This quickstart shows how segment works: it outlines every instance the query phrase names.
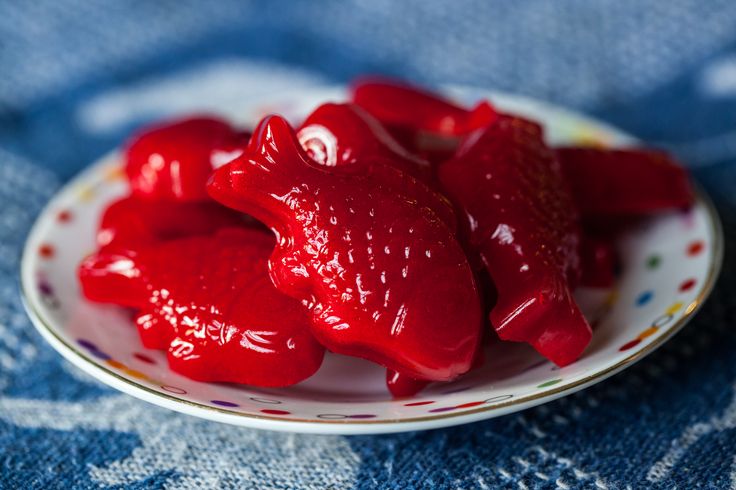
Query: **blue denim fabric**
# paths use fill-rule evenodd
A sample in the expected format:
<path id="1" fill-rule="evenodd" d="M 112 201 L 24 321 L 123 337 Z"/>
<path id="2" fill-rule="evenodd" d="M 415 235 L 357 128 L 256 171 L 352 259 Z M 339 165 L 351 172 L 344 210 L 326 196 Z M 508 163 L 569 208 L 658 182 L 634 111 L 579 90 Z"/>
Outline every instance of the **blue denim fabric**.
<path id="1" fill-rule="evenodd" d="M 736 4 L 732 0 L 483 1 L 243 1 L 157 1 L 47 0 L 20 2 L 0 1 L 0 488 L 510 488 L 517 489 L 736 488 L 736 430 L 736 267 L 733 256 L 736 234 Z M 727 248 L 725 269 L 714 295 L 694 321 L 662 349 L 624 373 L 583 392 L 525 412 L 457 428 L 386 436 L 336 437 L 278 434 L 223 426 L 164 411 L 104 387 L 67 364 L 35 333 L 21 307 L 16 282 L 20 247 L 35 215 L 59 185 L 102 153 L 119 144 L 131 128 L 144 121 L 194 107 L 210 95 L 197 90 L 198 84 L 223 91 L 249 89 L 255 96 L 271 89 L 344 81 L 363 72 L 381 72 L 429 83 L 464 83 L 523 93 L 588 111 L 680 156 L 716 199 L 725 222 Z M 169 104 L 156 95 L 178 90 L 185 96 Z"/>

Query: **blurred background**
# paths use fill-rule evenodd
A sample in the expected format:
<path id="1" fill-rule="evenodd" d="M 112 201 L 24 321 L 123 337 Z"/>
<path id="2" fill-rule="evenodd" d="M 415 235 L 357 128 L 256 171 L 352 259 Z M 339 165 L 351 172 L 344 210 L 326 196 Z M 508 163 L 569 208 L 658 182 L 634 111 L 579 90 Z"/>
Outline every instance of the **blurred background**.
<path id="1" fill-rule="evenodd" d="M 262 1 L 0 0 L 0 488 L 95 488 L 102 486 L 145 488 L 291 488 L 401 488 L 425 485 L 435 488 L 735 488 L 736 412 L 732 398 L 736 377 L 734 319 L 736 272 L 731 259 L 736 201 L 736 3 L 732 0 L 560 0 L 488 1 L 378 0 Z M 17 297 L 16 280 L 20 247 L 34 217 L 59 185 L 121 142 L 140 123 L 178 113 L 207 109 L 223 102 L 317 85 L 343 83 L 362 73 L 383 73 L 427 84 L 465 84 L 533 96 L 591 113 L 679 156 L 715 197 L 727 229 L 727 263 L 718 289 L 698 318 L 668 345 L 626 373 L 583 393 L 521 414 L 454 429 L 383 437 L 327 438 L 238 431 L 156 409 L 126 397 L 113 399 L 113 392 L 70 369 L 33 331 Z M 149 438 L 128 420 L 144 415 L 172 435 L 165 444 Z M 118 413 L 114 426 L 68 422 L 65 414 L 96 412 Z M 10 405 L 41 413 L 55 424 L 17 418 Z M 680 460 L 655 466 L 656 459 L 673 447 Z M 558 417 L 584 412 L 585 416 L 566 426 Z M 677 440 L 692 442 L 680 452 Z M 321 457 L 328 465 L 308 466 Z M 547 435 L 540 442 L 534 427 Z"/>
<path id="2" fill-rule="evenodd" d="M 0 146 L 21 153 L 67 177 L 119 142 L 132 125 L 173 112 L 204 108 L 215 98 L 248 97 L 310 84 L 344 82 L 361 73 L 384 73 L 431 84 L 458 83 L 511 91 L 578 108 L 606 119 L 651 142 L 672 148 L 692 165 L 709 165 L 733 157 L 732 131 L 736 125 L 736 7 L 731 0 L 641 1 L 637 0 L 479 1 L 262 1 L 244 0 L 192 1 L 5 1 L 0 6 Z"/>

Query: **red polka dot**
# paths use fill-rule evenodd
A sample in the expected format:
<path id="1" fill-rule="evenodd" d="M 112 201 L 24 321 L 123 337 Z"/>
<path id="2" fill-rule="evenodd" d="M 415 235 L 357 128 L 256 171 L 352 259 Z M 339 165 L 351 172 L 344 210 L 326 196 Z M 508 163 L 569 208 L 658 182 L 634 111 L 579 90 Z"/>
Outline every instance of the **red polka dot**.
<path id="1" fill-rule="evenodd" d="M 486 402 L 482 401 L 477 401 L 475 402 L 470 402 L 458 405 L 454 408 L 460 409 L 465 408 L 469 408 L 477 406 L 482 405 Z"/>
<path id="2" fill-rule="evenodd" d="M 690 256 L 695 256 L 699 254 L 704 250 L 705 246 L 705 244 L 701 241 L 695 241 L 691 243 L 690 244 L 687 249 L 687 255 Z"/>
<path id="3" fill-rule="evenodd" d="M 696 284 L 696 280 L 692 278 L 681 283 L 679 287 L 679 291 L 681 292 L 685 292 L 693 288 Z"/>
<path id="4" fill-rule="evenodd" d="M 156 363 L 153 359 L 149 357 L 144 354 L 138 353 L 134 353 L 133 356 L 137 359 L 143 362 L 150 364 L 156 364 Z"/>
<path id="5" fill-rule="evenodd" d="M 61 223 L 67 223 L 71 221 L 72 219 L 72 214 L 71 212 L 67 210 L 62 210 L 64 211 L 60 211 L 57 215 L 57 220 Z"/>
<path id="6" fill-rule="evenodd" d="M 436 402 L 432 401 L 420 401 L 418 402 L 413 402 L 404 404 L 404 406 L 410 407 L 415 406 L 419 406 L 431 404 Z"/>
<path id="7" fill-rule="evenodd" d="M 639 339 L 635 339 L 625 344 L 619 348 L 619 351 L 625 351 L 634 347 L 640 343 L 642 341 Z"/>
<path id="8" fill-rule="evenodd" d="M 290 413 L 289 411 L 274 409 L 262 409 L 261 412 L 266 414 L 275 415 L 289 415 Z"/>
<path id="9" fill-rule="evenodd" d="M 54 247 L 48 244 L 44 244 L 39 247 L 39 255 L 44 258 L 51 258 L 55 255 L 55 251 Z"/>

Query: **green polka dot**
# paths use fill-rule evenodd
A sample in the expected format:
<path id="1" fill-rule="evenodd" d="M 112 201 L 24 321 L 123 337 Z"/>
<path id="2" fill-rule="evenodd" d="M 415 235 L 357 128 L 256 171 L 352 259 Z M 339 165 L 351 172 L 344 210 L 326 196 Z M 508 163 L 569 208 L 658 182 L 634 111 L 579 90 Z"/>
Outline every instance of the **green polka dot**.
<path id="1" fill-rule="evenodd" d="M 651 255 L 647 260 L 646 264 L 649 269 L 656 269 L 661 263 L 661 257 L 657 255 Z"/>
<path id="2" fill-rule="evenodd" d="M 554 379 L 543 383 L 539 385 L 538 384 L 538 388 L 543 388 L 551 386 L 556 384 L 562 381 L 562 379 L 560 378 L 558 379 Z"/>

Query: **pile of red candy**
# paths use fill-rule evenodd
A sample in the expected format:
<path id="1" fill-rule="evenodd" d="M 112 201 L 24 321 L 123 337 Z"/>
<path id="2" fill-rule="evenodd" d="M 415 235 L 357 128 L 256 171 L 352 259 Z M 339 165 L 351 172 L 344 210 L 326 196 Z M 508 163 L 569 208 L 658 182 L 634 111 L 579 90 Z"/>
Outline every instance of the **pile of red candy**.
<path id="1" fill-rule="evenodd" d="M 641 149 L 549 148 L 539 123 L 497 111 L 485 101 L 469 110 L 421 89 L 388 80 L 364 78 L 353 85 L 351 103 L 321 105 L 295 129 L 281 116 L 264 117 L 251 136 L 215 118 L 192 118 L 152 128 L 134 138 L 127 148 L 126 167 L 131 193 L 105 210 L 98 234 L 99 250 L 80 265 L 79 276 L 86 298 L 136 309 L 135 323 L 145 347 L 166 350 L 171 368 L 196 380 L 285 387 L 310 377 L 320 366 L 325 350 L 370 360 L 387 368 L 387 383 L 394 396 L 410 396 L 429 382 L 453 380 L 481 363 L 482 343 L 493 333 L 503 340 L 527 343 L 560 367 L 577 360 L 591 339 L 591 328 L 572 297 L 576 286 L 610 287 L 615 279 L 614 233 L 627 223 L 651 213 L 688 207 L 694 198 L 686 173 L 664 153 Z"/>

